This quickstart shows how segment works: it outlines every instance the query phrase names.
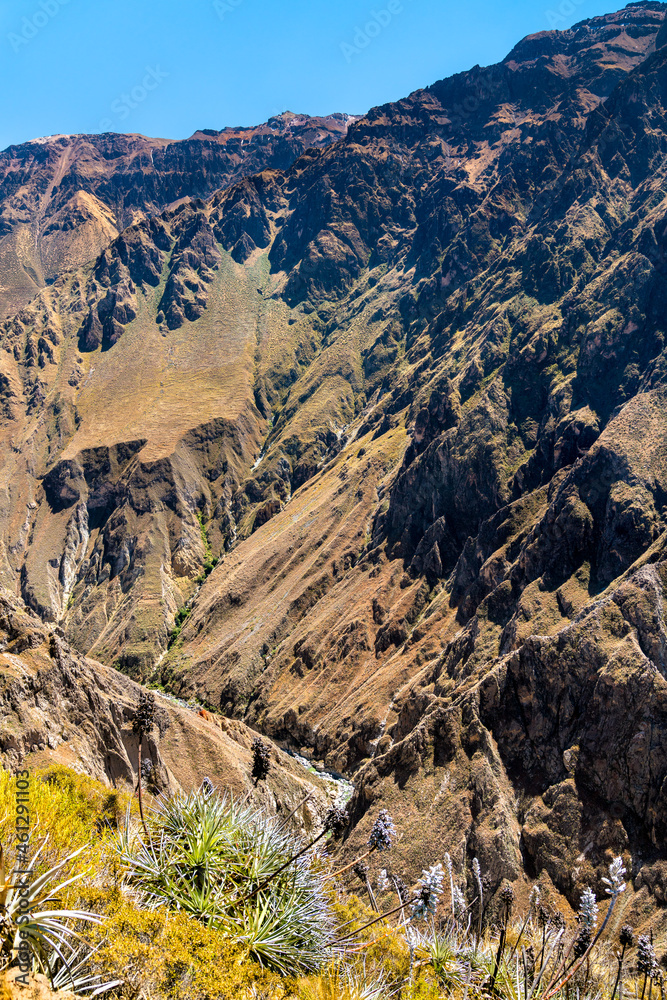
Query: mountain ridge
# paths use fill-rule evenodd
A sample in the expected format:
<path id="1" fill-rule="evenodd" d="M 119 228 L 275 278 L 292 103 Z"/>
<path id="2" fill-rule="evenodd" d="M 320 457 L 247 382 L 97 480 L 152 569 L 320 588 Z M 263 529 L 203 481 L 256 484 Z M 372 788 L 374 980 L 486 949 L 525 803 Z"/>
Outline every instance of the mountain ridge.
<path id="1" fill-rule="evenodd" d="M 96 257 L 120 232 L 135 221 L 156 214 L 185 197 L 206 197 L 247 173 L 252 174 L 266 166 L 287 166 L 304 148 L 323 145 L 343 135 L 352 116 L 337 113 L 315 118 L 286 112 L 259 126 L 196 131 L 188 140 L 149 138 L 140 134 L 58 135 L 12 145 L 0 153 L 0 183 L 3 195 L 0 222 L 0 258 L 4 285 L 0 290 L 0 317 L 16 312 L 42 286 L 52 280 L 57 273 L 78 267 Z"/>

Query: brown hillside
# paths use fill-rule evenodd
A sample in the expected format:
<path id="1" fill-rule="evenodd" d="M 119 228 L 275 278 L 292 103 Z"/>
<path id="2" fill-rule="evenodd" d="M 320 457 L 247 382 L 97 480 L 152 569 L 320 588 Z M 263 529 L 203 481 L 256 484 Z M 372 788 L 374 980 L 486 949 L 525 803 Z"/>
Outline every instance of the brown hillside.
<path id="1" fill-rule="evenodd" d="M 58 764 L 85 772 L 112 786 L 134 790 L 137 782 L 138 746 L 132 727 L 141 688 L 124 675 L 75 653 L 68 645 L 59 628 L 47 627 L 4 589 L 0 593 L 0 662 L 2 717 L 0 725 L 0 758 L 5 767 L 20 768 Z M 223 791 L 260 802 L 270 811 L 292 812 L 310 791 L 309 801 L 296 816 L 308 827 L 318 823 L 321 814 L 338 793 L 336 785 L 319 777 L 276 748 L 271 750 L 271 765 L 267 779 L 257 786 L 251 779 L 252 763 L 251 743 L 256 734 L 239 721 L 225 720 L 156 692 L 156 725 L 144 744 L 142 757 L 153 763 L 153 793 L 198 786 L 206 776 Z"/>

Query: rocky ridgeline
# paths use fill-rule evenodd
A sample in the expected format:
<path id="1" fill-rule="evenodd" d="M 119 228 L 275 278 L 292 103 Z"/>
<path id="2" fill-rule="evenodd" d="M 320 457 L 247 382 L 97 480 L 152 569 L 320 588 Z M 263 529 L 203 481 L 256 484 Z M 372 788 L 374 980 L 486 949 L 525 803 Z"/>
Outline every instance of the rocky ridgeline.
<path id="1" fill-rule="evenodd" d="M 209 197 L 220 188 L 264 169 L 286 169 L 304 149 L 323 147 L 345 135 L 351 116 L 339 113 L 323 117 L 312 117 L 286 112 L 257 127 L 198 130 L 189 140 L 175 141 L 111 133 L 99 135 L 63 135 L 12 146 L 0 153 L 0 221 L 2 280 L 0 291 L 0 317 L 10 315 L 60 272 L 78 267 L 96 256 L 126 227 L 184 199 Z"/>
<path id="2" fill-rule="evenodd" d="M 138 738 L 132 727 L 142 688 L 122 674 L 77 654 L 67 643 L 61 629 L 46 626 L 19 601 L 4 589 L 0 590 L 0 657 L 2 720 L 0 727 L 0 761 L 11 769 L 56 763 L 81 770 L 108 784 L 133 790 L 137 782 Z M 198 786 L 205 777 L 239 797 L 250 791 L 271 812 L 283 810 L 290 812 L 310 791 L 309 808 L 299 814 L 306 826 L 316 824 L 336 793 L 330 784 L 268 743 L 268 781 L 254 782 L 252 742 L 256 735 L 241 723 L 229 722 L 206 711 L 157 694 L 156 699 L 155 726 L 143 744 L 143 759 L 150 762 L 150 790 L 153 794 Z"/>

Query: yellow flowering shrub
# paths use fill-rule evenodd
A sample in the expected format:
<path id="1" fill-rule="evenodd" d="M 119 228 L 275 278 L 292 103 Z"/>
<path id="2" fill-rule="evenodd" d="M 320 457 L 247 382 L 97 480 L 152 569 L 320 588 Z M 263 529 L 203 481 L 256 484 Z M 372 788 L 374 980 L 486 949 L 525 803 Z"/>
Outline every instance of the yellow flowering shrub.
<path id="1" fill-rule="evenodd" d="M 114 859 L 109 847 L 112 836 L 129 804 L 134 811 L 137 807 L 129 795 L 106 787 L 100 782 L 62 766 L 53 766 L 30 771 L 28 794 L 30 845 L 29 857 L 33 856 L 46 839 L 36 867 L 37 872 L 45 871 L 56 862 L 79 848 L 87 848 L 72 862 L 71 875 L 84 871 L 96 880 L 113 877 Z M 17 777 L 11 772 L 0 768 L 0 838 L 8 866 L 12 865 L 15 858 Z"/>
<path id="2" fill-rule="evenodd" d="M 158 1000 L 283 1000 L 297 995 L 295 981 L 264 970 L 256 963 L 249 960 L 246 952 L 232 943 L 220 932 L 183 913 L 175 913 L 162 909 L 143 911 L 117 890 L 92 890 L 84 895 L 85 904 L 107 916 L 104 925 L 92 934 L 101 945 L 95 960 L 99 971 L 108 979 L 123 978 L 125 983 L 120 995 L 131 1000 L 142 995 Z"/>

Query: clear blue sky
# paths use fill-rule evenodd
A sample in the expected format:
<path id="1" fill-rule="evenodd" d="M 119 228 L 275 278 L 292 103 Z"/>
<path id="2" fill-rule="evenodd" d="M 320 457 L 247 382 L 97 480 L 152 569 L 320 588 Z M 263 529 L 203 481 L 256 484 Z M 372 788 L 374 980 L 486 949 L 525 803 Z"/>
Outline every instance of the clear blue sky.
<path id="1" fill-rule="evenodd" d="M 9 0 L 0 7 L 0 89 L 3 104 L 0 119 L 0 148 L 46 134 L 115 131 L 183 139 L 198 129 L 258 123 L 283 110 L 316 114 L 344 111 L 358 114 L 473 65 L 497 62 L 523 35 L 555 27 L 561 28 L 624 5 L 613 0 L 364 0 L 42 0 Z"/>

